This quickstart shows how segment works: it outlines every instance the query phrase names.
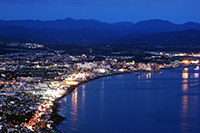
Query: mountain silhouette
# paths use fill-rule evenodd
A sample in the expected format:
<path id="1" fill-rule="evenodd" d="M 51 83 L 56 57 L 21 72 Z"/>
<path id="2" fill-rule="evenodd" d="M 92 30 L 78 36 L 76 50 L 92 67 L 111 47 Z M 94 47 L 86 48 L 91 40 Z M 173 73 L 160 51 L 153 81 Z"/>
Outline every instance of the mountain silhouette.
<path id="1" fill-rule="evenodd" d="M 97 20 L 92 19 L 88 20 L 83 19 L 77 20 L 71 18 L 67 18 L 62 20 L 60 19 L 48 21 L 34 20 L 9 20 L 11 21 L 0 20 L 0 27 L 11 26 L 20 26 L 32 29 L 55 29 L 59 30 L 74 29 L 80 29 L 87 28 L 99 30 L 106 30 L 104 29 L 111 30 L 130 30 L 134 31 L 138 33 L 145 33 L 173 31 L 180 31 L 190 29 L 195 29 L 200 30 L 200 23 L 188 22 L 184 24 L 175 24 L 168 21 L 161 20 L 157 19 L 144 21 L 141 21 L 137 23 L 127 22 L 123 22 L 111 23 L 101 22 Z"/>
<path id="2" fill-rule="evenodd" d="M 200 45 L 200 31 L 198 30 L 190 29 L 188 30 L 181 31 L 165 32 L 156 33 L 140 34 L 134 34 L 128 35 L 124 37 L 115 39 L 107 39 L 103 41 L 104 40 L 99 41 L 102 43 L 108 43 L 110 42 L 116 44 L 152 44 L 162 44 L 179 45 Z"/>
<path id="3" fill-rule="evenodd" d="M 141 21 L 137 23 L 127 22 L 107 23 L 92 19 L 88 20 L 81 19 L 79 20 L 75 20 L 71 18 L 67 18 L 62 20 L 60 19 L 53 21 L 28 20 L 14 20 L 8 21 L 0 20 L 0 36 L 3 37 L 20 38 L 28 41 L 33 40 L 34 42 L 45 43 L 49 43 L 51 42 L 56 43 L 60 42 L 67 43 L 86 43 L 97 44 L 114 43 L 118 44 L 122 43 L 139 44 L 178 44 L 199 45 L 199 39 L 200 25 L 199 23 L 189 22 L 182 24 L 175 24 L 168 21 L 161 20 L 157 19 L 153 20 Z"/>

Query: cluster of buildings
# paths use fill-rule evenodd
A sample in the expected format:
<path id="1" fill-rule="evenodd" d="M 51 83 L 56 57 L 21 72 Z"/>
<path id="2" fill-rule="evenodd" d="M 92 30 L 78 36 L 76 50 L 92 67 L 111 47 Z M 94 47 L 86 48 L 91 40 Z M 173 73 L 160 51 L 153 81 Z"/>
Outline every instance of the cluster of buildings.
<path id="1" fill-rule="evenodd" d="M 1 113 L 0 122 L 0 131 L 4 132 L 34 132 L 34 131 L 38 132 L 42 131 L 49 132 L 54 132 L 55 130 L 53 127 L 54 122 L 51 118 L 51 114 L 54 112 L 52 111 L 53 105 L 53 101 L 57 98 L 63 95 L 67 91 L 55 89 L 51 89 L 46 83 L 43 83 L 39 82 L 38 84 L 39 77 L 18 77 L 17 80 L 19 80 L 18 82 L 14 81 L 1 81 L 0 83 L 1 87 L 0 96 L 0 115 Z M 17 82 L 18 87 L 13 86 L 13 88 L 18 88 L 17 90 L 15 89 L 14 90 L 10 89 L 4 89 L 6 85 L 11 84 L 11 85 L 15 84 L 15 86 Z M 33 79 L 38 79 L 34 82 L 30 82 L 35 80 Z"/>
<path id="2" fill-rule="evenodd" d="M 180 57 L 168 64 L 163 63 L 159 64 L 155 62 L 134 62 L 134 56 L 122 56 L 86 55 L 76 55 L 74 56 L 66 54 L 62 54 L 49 51 L 35 51 L 33 52 L 24 52 L 2 55 L 0 55 L 0 119 L 0 132 L 55 132 L 54 124 L 55 122 L 52 117 L 54 104 L 52 103 L 58 98 L 62 96 L 72 87 L 99 77 L 130 72 L 137 72 L 141 70 L 150 71 L 157 71 L 162 68 L 171 68 L 192 65 L 199 65 L 198 59 L 194 58 L 190 58 L 178 60 Z M 144 59 L 157 59 L 163 56 L 169 57 L 169 53 L 150 53 L 152 55 Z"/>
<path id="3" fill-rule="evenodd" d="M 5 45 L 7 46 L 18 47 L 16 46 L 21 47 L 32 49 L 43 48 L 44 46 L 40 44 L 32 43 L 9 43 Z"/>
<path id="4" fill-rule="evenodd" d="M 23 126 L 25 122 L 29 122 L 28 121 L 36 111 L 37 110 L 37 106 L 39 106 L 41 101 L 40 100 L 40 96 L 38 95 L 34 95 L 29 93 L 19 92 L 15 92 L 11 91 L 11 92 L 0 93 L 0 108 L 1 106 L 0 113 L 0 131 L 5 132 L 31 132 L 31 131 Z"/>

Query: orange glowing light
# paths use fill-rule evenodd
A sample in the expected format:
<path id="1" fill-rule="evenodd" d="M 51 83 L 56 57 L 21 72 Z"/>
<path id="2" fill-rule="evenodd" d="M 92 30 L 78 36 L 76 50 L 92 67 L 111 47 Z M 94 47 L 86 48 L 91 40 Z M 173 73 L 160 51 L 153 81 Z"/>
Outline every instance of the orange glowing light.
<path id="1" fill-rule="evenodd" d="M 187 60 L 183 60 L 183 63 L 188 64 L 189 64 L 189 61 Z"/>
<path id="2" fill-rule="evenodd" d="M 187 79 L 188 79 L 188 73 L 182 73 L 182 78 Z"/>
<path id="3" fill-rule="evenodd" d="M 118 70 L 121 72 L 124 72 L 126 70 L 122 68 Z"/>
<path id="4" fill-rule="evenodd" d="M 78 85 L 80 83 L 76 81 L 65 81 L 65 84 L 68 85 Z"/>

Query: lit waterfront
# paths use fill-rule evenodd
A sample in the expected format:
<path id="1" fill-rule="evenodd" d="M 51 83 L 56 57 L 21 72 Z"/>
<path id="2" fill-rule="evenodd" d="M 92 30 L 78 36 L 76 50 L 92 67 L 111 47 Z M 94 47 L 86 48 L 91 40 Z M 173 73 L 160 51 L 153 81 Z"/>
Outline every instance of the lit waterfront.
<path id="1" fill-rule="evenodd" d="M 150 132 L 162 132 L 169 133 L 167 132 L 186 133 L 199 133 L 200 114 L 199 97 L 200 92 L 199 87 L 200 81 L 197 75 L 200 73 L 198 67 L 191 67 L 189 68 L 181 68 L 169 70 L 162 70 L 163 75 L 158 75 L 146 73 L 137 76 L 134 74 L 130 74 L 111 76 L 96 80 L 76 89 L 71 95 L 65 97 L 62 101 L 62 107 L 60 113 L 68 118 L 57 127 L 64 132 L 134 132 L 138 133 L 143 132 L 145 133 Z"/>

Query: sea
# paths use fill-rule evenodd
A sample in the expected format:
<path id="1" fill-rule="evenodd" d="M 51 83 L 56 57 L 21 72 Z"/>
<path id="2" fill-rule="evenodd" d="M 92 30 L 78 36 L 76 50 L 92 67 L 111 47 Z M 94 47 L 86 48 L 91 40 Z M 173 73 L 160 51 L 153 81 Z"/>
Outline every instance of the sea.
<path id="1" fill-rule="evenodd" d="M 63 133 L 200 133 L 200 66 L 193 67 L 170 69 L 164 69 L 160 71 L 164 74 L 143 73 L 139 75 L 133 74 L 135 73 L 115 75 L 102 78 L 89 82 L 77 88 L 69 95 L 63 98 L 61 102 L 61 109 L 59 113 L 67 118 L 57 126 Z"/>

